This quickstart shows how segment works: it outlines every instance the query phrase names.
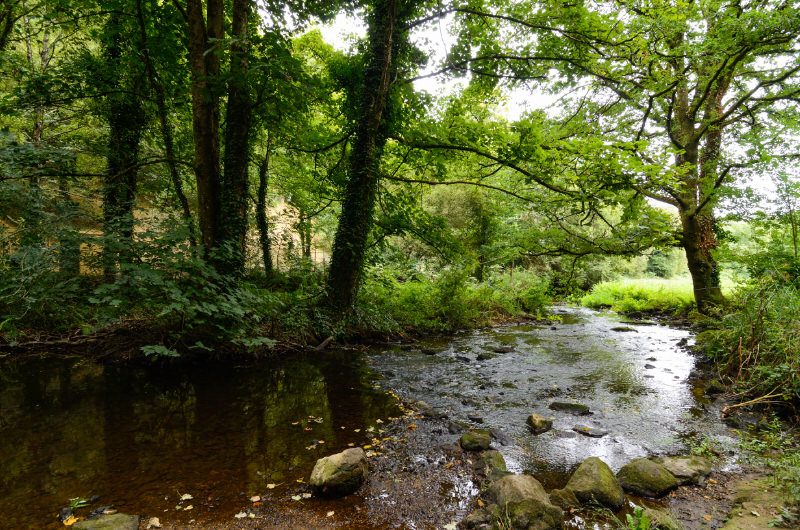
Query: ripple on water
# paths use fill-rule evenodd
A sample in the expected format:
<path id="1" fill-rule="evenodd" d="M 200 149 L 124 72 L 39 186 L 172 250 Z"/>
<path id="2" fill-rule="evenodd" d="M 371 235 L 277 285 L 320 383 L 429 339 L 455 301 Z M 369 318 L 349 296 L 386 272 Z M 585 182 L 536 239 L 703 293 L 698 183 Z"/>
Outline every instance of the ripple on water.
<path id="1" fill-rule="evenodd" d="M 453 420 L 469 422 L 470 416 L 483 418 L 484 427 L 504 430 L 515 443 L 501 448 L 512 470 L 534 472 L 548 487 L 562 486 L 568 472 L 588 456 L 599 456 L 616 470 L 634 457 L 685 451 L 687 433 L 698 432 L 732 443 L 727 427 L 693 394 L 688 379 L 694 367 L 694 358 L 677 344 L 692 340 L 690 332 L 647 322 L 641 325 L 627 320 L 622 331 L 619 317 L 586 309 L 556 307 L 557 323 L 552 326 L 519 325 L 474 332 L 441 346 L 435 356 L 412 352 L 388 352 L 375 359 L 375 369 L 395 374 L 384 382 L 408 398 L 423 401 L 448 414 Z M 534 412 L 555 418 L 552 432 L 533 437 L 525 425 L 526 416 Z M 547 408 L 553 400 L 580 402 L 590 407 L 592 415 L 579 417 Z M 572 432 L 579 424 L 609 433 L 596 439 Z M 478 355 L 497 346 L 510 346 L 509 351 L 478 362 Z M 412 386 L 406 383 L 408 376 L 418 381 Z"/>

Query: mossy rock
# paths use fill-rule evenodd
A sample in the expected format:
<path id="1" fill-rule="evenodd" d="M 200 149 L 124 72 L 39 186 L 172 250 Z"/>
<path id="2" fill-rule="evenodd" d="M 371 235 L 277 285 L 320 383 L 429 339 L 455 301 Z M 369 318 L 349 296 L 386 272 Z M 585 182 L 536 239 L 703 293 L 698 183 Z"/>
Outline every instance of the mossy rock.
<path id="1" fill-rule="evenodd" d="M 663 465 L 678 480 L 680 484 L 698 484 L 701 479 L 709 475 L 712 469 L 712 464 L 710 460 L 705 457 L 694 455 L 688 456 L 675 456 L 656 459 L 656 461 Z"/>
<path id="2" fill-rule="evenodd" d="M 312 471 L 309 483 L 314 491 L 319 495 L 331 497 L 338 497 L 348 495 L 357 490 L 367 478 L 368 466 L 366 455 L 362 448 L 352 448 L 339 453 L 322 458 L 317 461 Z"/>
<path id="3" fill-rule="evenodd" d="M 467 432 L 462 435 L 459 443 L 463 450 L 472 452 L 488 450 L 491 444 L 491 434 L 489 430 L 481 429 L 475 429 Z"/>
<path id="4" fill-rule="evenodd" d="M 551 503 L 564 509 L 576 508 L 580 506 L 580 502 L 571 490 L 565 488 L 563 489 L 555 489 L 550 491 L 549 496 Z"/>
<path id="5" fill-rule="evenodd" d="M 622 488 L 608 465 L 597 457 L 589 457 L 580 464 L 569 480 L 565 488 L 571 491 L 582 504 L 598 504 L 616 511 L 624 504 L 624 494 Z"/>
<path id="6" fill-rule="evenodd" d="M 585 405 L 580 403 L 570 402 L 561 402 L 558 401 L 550 403 L 549 407 L 551 410 L 567 412 L 576 415 L 590 415 L 591 413 L 589 407 Z"/>
<path id="7" fill-rule="evenodd" d="M 564 528 L 563 519 L 563 512 L 560 508 L 548 503 L 544 503 L 531 499 L 520 501 L 521 502 L 508 503 L 503 514 L 505 517 L 505 521 L 510 522 L 510 528 L 522 530 L 559 530 Z"/>
<path id="8" fill-rule="evenodd" d="M 553 419 L 545 417 L 539 414 L 534 413 L 529 416 L 528 417 L 526 422 L 530 429 L 533 434 L 536 435 L 542 434 L 552 429 Z"/>
<path id="9" fill-rule="evenodd" d="M 474 468 L 477 473 L 489 480 L 496 480 L 509 474 L 504 458 L 500 452 L 496 450 L 487 450 L 482 452 L 475 463 Z"/>
<path id="10" fill-rule="evenodd" d="M 118 513 L 110 515 L 102 515 L 96 518 L 77 522 L 72 528 L 79 530 L 138 530 L 139 526 L 139 516 Z"/>
<path id="11" fill-rule="evenodd" d="M 678 479 L 664 466 L 647 458 L 641 458 L 632 461 L 621 468 L 617 474 L 617 478 L 625 491 L 631 492 L 637 495 L 651 497 L 661 497 L 679 485 Z"/>
<path id="12" fill-rule="evenodd" d="M 650 520 L 650 530 L 684 530 L 684 527 L 678 522 L 668 513 L 664 511 L 647 507 L 643 507 L 643 515 Z"/>

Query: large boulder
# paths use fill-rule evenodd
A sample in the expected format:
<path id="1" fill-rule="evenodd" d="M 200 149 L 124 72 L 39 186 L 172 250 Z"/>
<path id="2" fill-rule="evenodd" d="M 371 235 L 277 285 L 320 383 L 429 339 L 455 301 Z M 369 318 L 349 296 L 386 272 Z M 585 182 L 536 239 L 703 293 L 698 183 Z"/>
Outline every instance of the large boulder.
<path id="1" fill-rule="evenodd" d="M 347 495 L 357 490 L 367 478 L 368 466 L 365 452 L 360 448 L 352 448 L 339 453 L 322 458 L 317 461 L 312 471 L 309 483 L 316 493 L 320 495 L 334 497 Z"/>
<path id="2" fill-rule="evenodd" d="M 71 527 L 78 530 L 138 530 L 139 526 L 139 516 L 119 513 L 108 515 L 102 515 L 96 518 L 80 521 Z"/>
<path id="3" fill-rule="evenodd" d="M 598 504 L 613 510 L 619 509 L 624 504 L 624 493 L 613 472 L 607 464 L 597 457 L 589 457 L 580 464 L 569 480 L 565 488 L 573 492 L 576 498 L 583 504 Z"/>
<path id="4" fill-rule="evenodd" d="M 711 473 L 712 468 L 712 464 L 710 460 L 701 456 L 692 455 L 690 456 L 681 456 L 665 457 L 655 460 L 660 463 L 682 484 L 696 484 Z"/>
<path id="5" fill-rule="evenodd" d="M 487 497 L 500 508 L 500 512 L 511 523 L 511 527 L 516 529 L 543 530 L 559 529 L 563 528 L 563 513 L 560 508 L 551 504 L 548 496 L 541 484 L 533 477 L 529 475 L 509 475 L 491 483 L 487 491 Z"/>
<path id="6" fill-rule="evenodd" d="M 481 429 L 474 429 L 476 430 L 471 430 L 463 434 L 460 439 L 460 444 L 463 450 L 471 452 L 488 450 L 490 448 L 491 440 L 491 434 L 489 430 Z"/>
<path id="7" fill-rule="evenodd" d="M 654 497 L 661 497 L 679 485 L 678 479 L 661 464 L 646 458 L 640 458 L 630 462 L 621 468 L 617 474 L 619 482 L 625 490 L 641 496 Z"/>
<path id="8" fill-rule="evenodd" d="M 553 423 L 553 419 L 545 417 L 539 414 L 534 413 L 527 417 L 527 424 L 534 435 L 542 434 L 548 431 L 552 428 Z"/>

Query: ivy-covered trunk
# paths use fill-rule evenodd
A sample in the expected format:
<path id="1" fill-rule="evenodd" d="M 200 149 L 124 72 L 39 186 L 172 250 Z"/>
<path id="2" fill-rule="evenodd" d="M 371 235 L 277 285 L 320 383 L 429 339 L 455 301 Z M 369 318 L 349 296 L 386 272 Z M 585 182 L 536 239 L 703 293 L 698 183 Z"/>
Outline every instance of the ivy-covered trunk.
<path id="1" fill-rule="evenodd" d="M 248 22 L 251 6 L 251 0 L 233 0 L 232 17 L 232 42 L 230 46 L 230 62 L 225 127 L 224 169 L 221 189 L 219 230 L 217 246 L 223 253 L 218 259 L 219 269 L 227 274 L 238 276 L 244 273 L 245 261 L 245 241 L 248 225 L 248 173 L 250 149 L 250 135 L 252 108 L 247 78 L 248 62 Z"/>
<path id="2" fill-rule="evenodd" d="M 259 165 L 256 212 L 256 220 L 259 236 L 259 241 L 262 253 L 262 257 L 265 274 L 269 276 L 273 271 L 271 242 L 269 234 L 269 223 L 267 215 L 267 192 L 269 184 L 271 147 L 271 134 L 267 131 L 267 136 L 264 157 Z"/>
<path id="3" fill-rule="evenodd" d="M 244 267 L 247 220 L 249 143 L 252 111 L 247 77 L 248 55 L 248 24 L 253 0 L 234 0 L 232 4 L 230 58 L 230 66 L 227 84 L 227 101 L 225 121 L 224 171 L 220 164 L 220 113 L 219 96 L 222 80 L 220 74 L 220 41 L 223 37 L 224 3 L 220 0 L 207 0 L 205 17 L 201 0 L 187 0 L 187 15 L 189 26 L 189 52 L 192 77 L 192 105 L 194 148 L 194 167 L 197 184 L 201 236 L 204 250 L 221 274 L 237 276 L 243 273 Z"/>
<path id="4" fill-rule="evenodd" d="M 692 279 L 694 295 L 699 311 L 705 313 L 712 307 L 720 305 L 724 301 L 721 290 L 718 265 L 712 253 L 717 246 L 717 239 L 714 230 L 715 221 L 712 215 L 706 213 L 694 214 L 681 210 L 680 215 L 683 229 L 682 244 L 686 254 L 687 262 Z"/>
<path id="5" fill-rule="evenodd" d="M 396 53 L 400 38 L 399 9 L 400 0 L 377 0 L 369 23 L 368 49 L 358 122 L 350 155 L 348 177 L 341 213 L 333 245 L 327 289 L 329 305 L 335 309 L 347 311 L 351 308 L 355 300 L 364 263 L 367 242 L 373 219 L 373 213 L 379 182 L 379 167 L 381 154 L 387 138 L 387 123 L 386 114 L 392 82 L 397 68 Z"/>
<path id="6" fill-rule="evenodd" d="M 139 145 L 145 122 L 145 117 L 138 91 L 139 73 L 124 69 L 133 62 L 123 56 L 129 43 L 125 41 L 128 37 L 127 28 L 123 25 L 120 14 L 114 13 L 106 26 L 106 42 L 105 57 L 109 72 L 109 78 L 105 80 L 111 93 L 105 100 L 105 115 L 109 130 L 107 149 L 107 166 L 103 183 L 103 221 L 105 240 L 103 263 L 104 274 L 109 281 L 116 274 L 117 262 L 129 260 L 126 255 L 130 247 L 134 226 L 134 208 L 138 167 Z"/>

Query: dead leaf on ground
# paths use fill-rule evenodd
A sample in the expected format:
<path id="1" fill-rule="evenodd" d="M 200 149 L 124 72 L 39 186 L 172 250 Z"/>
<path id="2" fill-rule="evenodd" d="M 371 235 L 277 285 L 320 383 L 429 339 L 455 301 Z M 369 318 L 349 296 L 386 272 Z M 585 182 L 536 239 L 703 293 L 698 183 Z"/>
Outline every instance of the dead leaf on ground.
<path id="1" fill-rule="evenodd" d="M 70 516 L 65 519 L 64 518 L 63 524 L 66 526 L 71 526 L 78 522 L 78 520 L 74 515 L 70 515 Z"/>

